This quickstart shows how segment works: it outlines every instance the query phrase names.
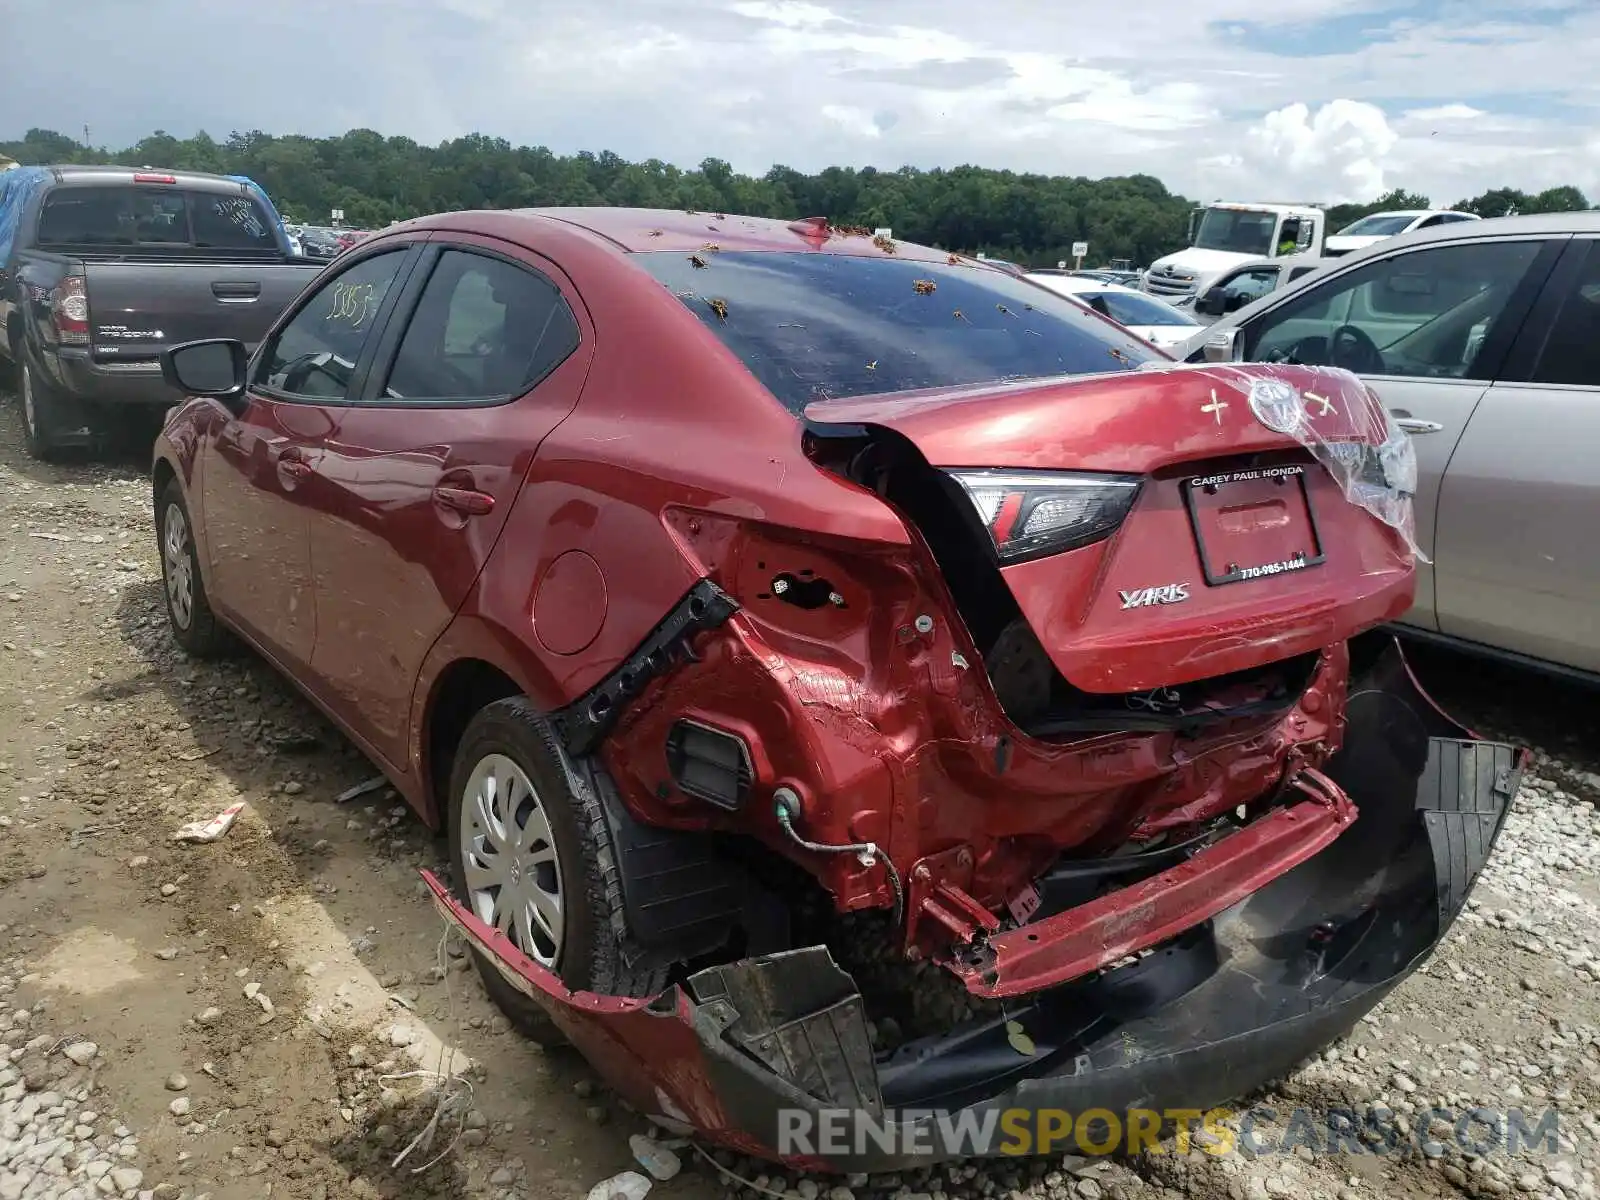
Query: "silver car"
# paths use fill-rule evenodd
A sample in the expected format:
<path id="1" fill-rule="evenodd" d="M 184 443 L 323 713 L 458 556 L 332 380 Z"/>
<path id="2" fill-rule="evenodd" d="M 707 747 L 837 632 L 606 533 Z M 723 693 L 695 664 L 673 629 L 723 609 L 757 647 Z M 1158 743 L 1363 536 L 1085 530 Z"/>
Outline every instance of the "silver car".
<path id="1" fill-rule="evenodd" d="M 1600 211 L 1458 223 L 1385 240 L 1224 317 L 1173 352 L 1191 361 L 1288 361 L 1343 366 L 1367 380 L 1415 441 L 1421 473 L 1415 505 L 1419 545 L 1433 563 L 1419 566 L 1417 599 L 1403 631 L 1536 666 L 1600 679 Z"/>

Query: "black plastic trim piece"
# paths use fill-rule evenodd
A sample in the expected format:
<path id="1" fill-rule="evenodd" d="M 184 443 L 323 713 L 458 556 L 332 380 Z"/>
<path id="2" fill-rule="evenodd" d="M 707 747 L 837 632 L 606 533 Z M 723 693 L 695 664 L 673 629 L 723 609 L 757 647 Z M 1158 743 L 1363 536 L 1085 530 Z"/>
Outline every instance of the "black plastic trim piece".
<path id="1" fill-rule="evenodd" d="M 665 673 L 679 661 L 696 659 L 690 640 L 695 633 L 719 627 L 741 608 L 738 603 L 708 578 L 698 581 L 623 663 L 577 700 L 550 714 L 549 720 L 567 753 L 579 756 L 589 754 L 610 731 L 626 703 L 638 696 L 649 682 Z"/>
<path id="2" fill-rule="evenodd" d="M 748 745 L 738 735 L 682 717 L 669 732 L 666 749 L 669 768 L 679 789 L 687 795 L 729 812 L 737 812 L 742 808 L 752 786 L 754 774 Z"/>

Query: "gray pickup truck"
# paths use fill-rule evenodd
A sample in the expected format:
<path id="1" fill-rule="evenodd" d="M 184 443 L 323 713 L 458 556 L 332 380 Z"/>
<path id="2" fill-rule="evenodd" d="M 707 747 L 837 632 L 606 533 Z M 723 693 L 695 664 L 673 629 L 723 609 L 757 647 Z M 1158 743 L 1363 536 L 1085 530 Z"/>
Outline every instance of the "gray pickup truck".
<path id="1" fill-rule="evenodd" d="M 215 175 L 115 167 L 62 166 L 13 169 L 0 174 L 0 360 L 10 360 L 22 402 L 28 452 L 44 460 L 63 447 L 96 444 L 124 413 L 159 412 L 183 398 L 163 381 L 158 355 L 173 345 L 199 338 L 237 338 L 253 350 L 270 325 L 324 265 L 293 254 L 280 219 L 263 192 L 248 181 Z"/>

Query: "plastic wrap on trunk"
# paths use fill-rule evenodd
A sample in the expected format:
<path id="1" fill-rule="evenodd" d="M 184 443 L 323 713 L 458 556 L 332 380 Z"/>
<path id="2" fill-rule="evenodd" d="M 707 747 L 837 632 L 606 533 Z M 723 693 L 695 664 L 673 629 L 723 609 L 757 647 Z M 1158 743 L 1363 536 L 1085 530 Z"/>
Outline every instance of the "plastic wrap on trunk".
<path id="1" fill-rule="evenodd" d="M 1162 363 L 1145 365 L 1145 371 L 1194 371 L 1246 403 L 1257 421 L 1270 430 L 1296 439 L 1334 477 L 1347 499 L 1399 533 L 1414 560 L 1429 562 L 1416 541 L 1413 501 L 1417 487 L 1418 470 L 1415 449 L 1410 437 L 1397 425 L 1375 392 L 1349 371 L 1338 367 L 1252 363 L 1247 365 Z"/>

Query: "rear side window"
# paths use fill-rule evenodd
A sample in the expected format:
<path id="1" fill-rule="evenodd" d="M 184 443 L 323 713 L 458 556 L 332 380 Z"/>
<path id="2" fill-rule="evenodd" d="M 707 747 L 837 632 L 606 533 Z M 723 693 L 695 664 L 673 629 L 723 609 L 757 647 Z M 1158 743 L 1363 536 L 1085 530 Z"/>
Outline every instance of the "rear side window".
<path id="1" fill-rule="evenodd" d="M 387 401 L 478 401 L 522 395 L 568 357 L 579 343 L 579 326 L 556 285 L 530 268 L 480 254 L 450 250 L 440 256 L 402 338 L 383 394 Z"/>
<path id="2" fill-rule="evenodd" d="M 799 414 L 812 401 L 921 389 L 1135 369 L 1143 363 L 1167 360 L 1152 347 L 1043 287 L 992 269 L 839 254 L 707 251 L 695 256 L 672 252 L 638 253 L 635 260 L 667 287 L 719 337 L 790 411 Z"/>
<path id="3" fill-rule="evenodd" d="M 1573 386 L 1600 387 L 1600 242 L 1589 246 L 1584 269 L 1563 302 L 1560 313 L 1550 327 L 1533 378 L 1534 382 Z"/>
<path id="4" fill-rule="evenodd" d="M 40 214 L 37 238 L 39 246 L 169 247 L 199 249 L 278 251 L 274 227 L 260 204 L 248 195 L 200 192 L 137 184 L 127 186 L 60 187 L 47 196 Z"/>

